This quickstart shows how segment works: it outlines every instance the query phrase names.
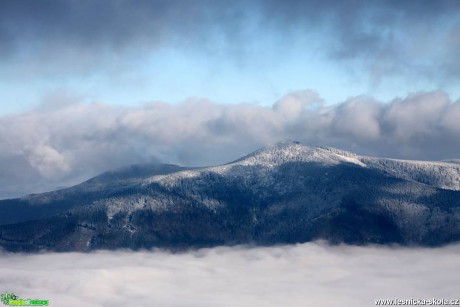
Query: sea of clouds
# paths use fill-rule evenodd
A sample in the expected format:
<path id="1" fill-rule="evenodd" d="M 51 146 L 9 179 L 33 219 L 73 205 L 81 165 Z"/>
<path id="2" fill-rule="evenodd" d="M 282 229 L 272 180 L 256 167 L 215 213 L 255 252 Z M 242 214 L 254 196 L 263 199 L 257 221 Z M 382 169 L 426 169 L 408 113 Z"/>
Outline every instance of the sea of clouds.
<path id="1" fill-rule="evenodd" d="M 160 250 L 136 252 L 130 251 L 101 251 L 90 253 L 49 253 L 29 255 L 4 253 L 0 254 L 0 292 L 12 292 L 21 298 L 50 299 L 50 306 L 254 306 L 375 306 L 375 299 L 385 298 L 416 299 L 460 299 L 460 278 L 458 274 L 460 245 L 429 249 L 425 248 L 333 246 L 317 242 L 296 245 L 269 247 L 220 247 L 173 254 Z"/>

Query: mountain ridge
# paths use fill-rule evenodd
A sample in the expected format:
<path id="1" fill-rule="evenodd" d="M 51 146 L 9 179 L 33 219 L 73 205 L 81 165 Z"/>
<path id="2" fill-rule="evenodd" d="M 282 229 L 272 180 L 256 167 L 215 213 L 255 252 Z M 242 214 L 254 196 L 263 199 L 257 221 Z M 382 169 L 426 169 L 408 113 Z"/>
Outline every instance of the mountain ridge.
<path id="1" fill-rule="evenodd" d="M 310 147 L 294 141 L 261 149 L 227 164 L 209 167 L 191 168 L 162 164 L 147 166 L 133 166 L 113 172 L 108 172 L 68 189 L 0 202 L 0 210 L 4 213 L 0 219 L 0 246 L 10 251 L 36 251 L 41 249 L 63 251 L 85 251 L 97 249 L 164 247 L 173 249 L 231 244 L 264 244 L 297 243 L 320 239 L 335 243 L 367 244 L 440 245 L 460 240 L 460 164 L 439 162 L 408 161 L 360 156 L 350 152 L 328 147 Z"/>

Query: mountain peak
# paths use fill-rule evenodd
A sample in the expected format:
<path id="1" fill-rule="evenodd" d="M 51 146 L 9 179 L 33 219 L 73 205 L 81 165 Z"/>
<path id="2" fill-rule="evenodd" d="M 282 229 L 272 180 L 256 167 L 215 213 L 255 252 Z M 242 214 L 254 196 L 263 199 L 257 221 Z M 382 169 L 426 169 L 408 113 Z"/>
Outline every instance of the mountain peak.
<path id="1" fill-rule="evenodd" d="M 282 142 L 270 147 L 266 147 L 258 150 L 234 162 L 243 165 L 259 165 L 272 166 L 288 162 L 314 162 L 331 165 L 342 163 L 352 163 L 364 167 L 366 165 L 360 161 L 359 156 L 349 152 L 329 147 L 312 147 L 296 141 L 288 141 L 286 142 Z"/>

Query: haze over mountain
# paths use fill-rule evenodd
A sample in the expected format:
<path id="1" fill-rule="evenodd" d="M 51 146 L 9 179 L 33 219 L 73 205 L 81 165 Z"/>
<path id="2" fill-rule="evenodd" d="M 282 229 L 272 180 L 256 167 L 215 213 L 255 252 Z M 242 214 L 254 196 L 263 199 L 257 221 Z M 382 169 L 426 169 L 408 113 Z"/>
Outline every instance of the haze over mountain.
<path id="1" fill-rule="evenodd" d="M 37 251 L 42 249 L 60 251 L 84 251 L 100 249 L 163 247 L 173 249 L 208 246 L 243 244 L 267 245 L 304 242 L 321 239 L 334 243 L 369 244 L 367 243 L 435 246 L 460 241 L 460 164 L 452 162 L 430 162 L 399 160 L 359 156 L 349 152 L 327 147 L 312 148 L 294 141 L 259 150 L 228 164 L 199 168 L 186 168 L 173 165 L 157 164 L 129 167 L 105 173 L 71 188 L 14 199 L 0 201 L 0 210 L 5 213 L 0 217 L 0 245 L 10 251 Z"/>

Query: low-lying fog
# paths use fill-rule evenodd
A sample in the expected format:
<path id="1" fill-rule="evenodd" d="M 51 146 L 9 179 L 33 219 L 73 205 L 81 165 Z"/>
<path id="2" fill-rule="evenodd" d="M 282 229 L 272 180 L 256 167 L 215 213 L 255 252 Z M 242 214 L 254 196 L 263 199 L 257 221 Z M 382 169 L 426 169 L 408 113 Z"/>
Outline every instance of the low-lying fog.
<path id="1" fill-rule="evenodd" d="M 297 306 L 375 306 L 374 298 L 421 298 L 425 299 L 436 298 L 455 299 L 460 297 L 460 245 L 433 249 L 376 247 L 331 246 L 321 243 L 308 243 L 297 245 L 265 248 L 235 247 L 221 247 L 176 254 L 160 251 L 145 251 L 141 252 L 123 251 L 112 252 L 104 251 L 86 254 L 76 253 L 57 253 L 30 255 L 0 253 L 0 292 L 12 292 L 22 299 L 49 299 L 51 306 Z"/>

